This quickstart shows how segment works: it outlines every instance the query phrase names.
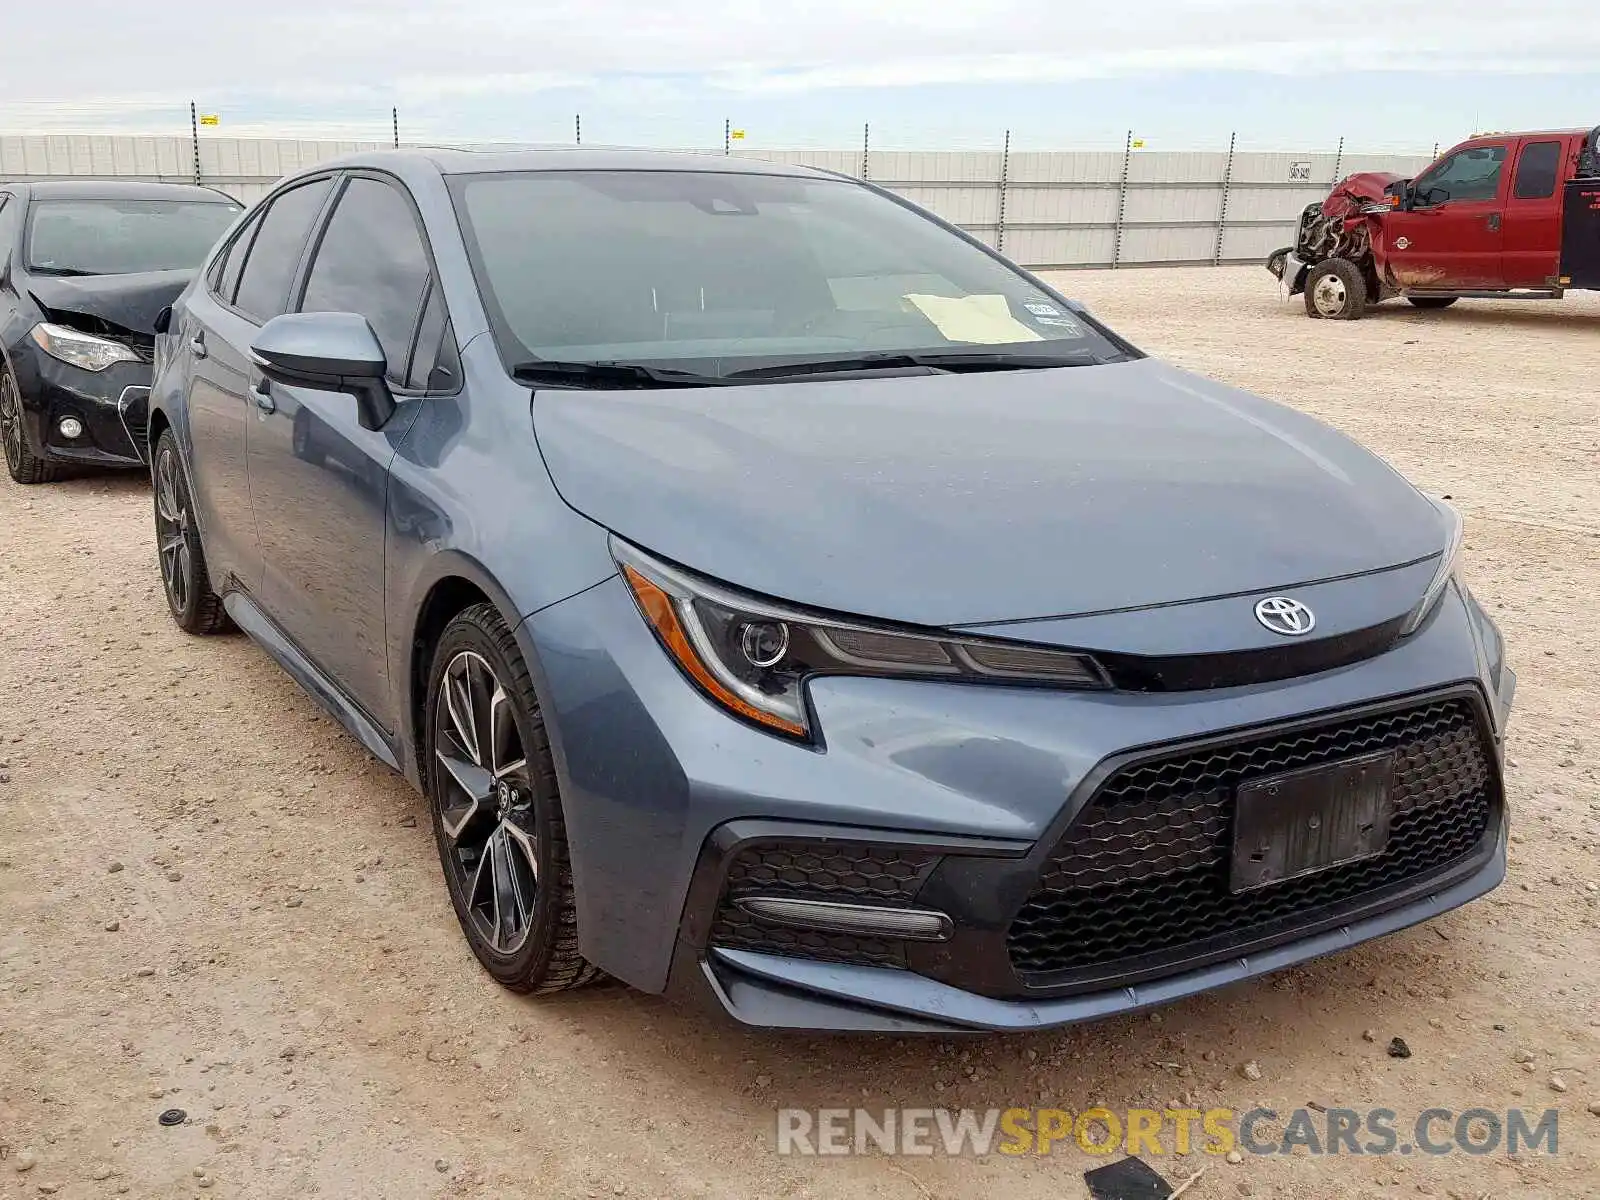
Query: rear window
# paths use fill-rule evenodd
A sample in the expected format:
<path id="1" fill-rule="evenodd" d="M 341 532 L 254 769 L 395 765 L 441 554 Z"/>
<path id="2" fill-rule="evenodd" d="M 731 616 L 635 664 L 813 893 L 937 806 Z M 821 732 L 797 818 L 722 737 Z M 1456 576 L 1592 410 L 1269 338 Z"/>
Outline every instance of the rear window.
<path id="1" fill-rule="evenodd" d="M 43 199 L 31 204 L 25 254 L 29 269 L 43 273 L 100 275 L 197 268 L 220 236 L 229 228 L 242 209 L 234 203 L 174 200 L 76 199 Z"/>
<path id="2" fill-rule="evenodd" d="M 658 361 L 718 374 L 764 358 L 948 349 L 953 345 L 1024 351 L 1119 353 L 1098 330 L 1013 269 L 939 224 L 865 187 L 841 180 L 715 172 L 637 170 L 463 175 L 451 180 L 469 251 L 505 360 Z"/>

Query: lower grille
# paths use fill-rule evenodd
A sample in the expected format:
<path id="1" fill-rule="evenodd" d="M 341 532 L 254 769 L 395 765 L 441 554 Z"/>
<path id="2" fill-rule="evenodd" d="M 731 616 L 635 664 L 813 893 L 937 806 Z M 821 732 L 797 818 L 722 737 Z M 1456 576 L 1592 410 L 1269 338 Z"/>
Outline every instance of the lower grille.
<path id="1" fill-rule="evenodd" d="M 1469 701 L 1454 699 L 1132 764 L 1109 778 L 1065 833 L 1007 934 L 1012 967 L 1028 982 L 1063 984 L 1062 972 L 1103 975 L 1112 964 L 1191 959 L 1281 923 L 1314 919 L 1327 910 L 1437 871 L 1471 854 L 1488 832 L 1497 802 L 1489 745 Z M 1245 780 L 1384 750 L 1395 751 L 1394 810 L 1387 849 L 1377 857 L 1245 893 L 1228 890 L 1235 789 Z"/>
<path id="2" fill-rule="evenodd" d="M 742 910 L 733 901 L 755 894 L 901 907 L 912 902 L 941 858 L 936 852 L 876 845 L 795 840 L 763 843 L 739 851 L 730 865 L 710 938 L 711 945 L 831 961 L 893 966 L 905 966 L 904 945 L 892 940 L 794 928 L 765 921 Z"/>

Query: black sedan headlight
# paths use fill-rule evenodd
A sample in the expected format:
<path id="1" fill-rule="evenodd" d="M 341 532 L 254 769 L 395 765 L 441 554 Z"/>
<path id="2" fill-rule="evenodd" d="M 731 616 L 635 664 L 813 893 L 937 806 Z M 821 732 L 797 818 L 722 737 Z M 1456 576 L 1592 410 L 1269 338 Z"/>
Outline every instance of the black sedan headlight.
<path id="1" fill-rule="evenodd" d="M 1088 655 L 1051 648 L 858 623 L 749 596 L 684 571 L 614 538 L 611 550 L 641 612 L 670 656 L 702 692 L 731 712 L 762 727 L 799 738 L 810 738 L 811 731 L 804 694 L 805 680 L 820 674 L 952 679 L 980 683 L 1024 684 L 1073 689 L 1104 689 L 1110 686 L 1104 670 Z"/>

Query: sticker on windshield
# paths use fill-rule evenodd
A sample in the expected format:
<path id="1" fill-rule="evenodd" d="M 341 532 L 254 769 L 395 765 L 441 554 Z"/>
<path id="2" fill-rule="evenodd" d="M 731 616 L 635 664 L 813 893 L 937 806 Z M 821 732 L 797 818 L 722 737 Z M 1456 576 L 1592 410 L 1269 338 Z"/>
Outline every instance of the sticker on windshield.
<path id="1" fill-rule="evenodd" d="M 1067 317 L 1056 317 L 1038 316 L 1034 318 L 1036 324 L 1061 328 L 1072 331 L 1073 335 L 1082 336 L 1082 328 L 1078 323 Z"/>
<path id="2" fill-rule="evenodd" d="M 1023 307 L 1037 317 L 1059 317 L 1063 314 L 1058 307 L 1050 303 L 1041 301 L 1024 302 Z"/>

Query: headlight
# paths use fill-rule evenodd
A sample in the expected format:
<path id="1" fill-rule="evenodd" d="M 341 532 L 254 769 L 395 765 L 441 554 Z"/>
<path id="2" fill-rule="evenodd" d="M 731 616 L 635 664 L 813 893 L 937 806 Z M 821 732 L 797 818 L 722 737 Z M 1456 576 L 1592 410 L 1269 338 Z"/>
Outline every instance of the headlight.
<path id="1" fill-rule="evenodd" d="M 118 362 L 139 360 L 132 349 L 120 342 L 84 333 L 51 323 L 40 323 L 31 330 L 30 337 L 46 353 L 63 362 L 90 371 L 101 371 Z"/>
<path id="2" fill-rule="evenodd" d="M 857 624 L 747 596 L 666 564 L 614 538 L 612 552 L 641 612 L 675 662 L 706 695 L 741 718 L 800 739 L 811 735 L 803 688 L 807 678 L 820 674 L 950 678 L 978 682 L 1029 684 L 1078 689 L 1105 689 L 1110 683 L 1097 662 L 1082 654 L 1009 642 L 970 639 Z"/>
<path id="3" fill-rule="evenodd" d="M 1421 600 L 1410 615 L 1401 631 L 1400 637 L 1408 636 L 1416 631 L 1434 608 L 1458 570 L 1463 538 L 1463 521 L 1459 512 L 1444 500 L 1429 496 L 1429 498 L 1446 518 L 1449 523 L 1446 545 L 1437 568 Z"/>

